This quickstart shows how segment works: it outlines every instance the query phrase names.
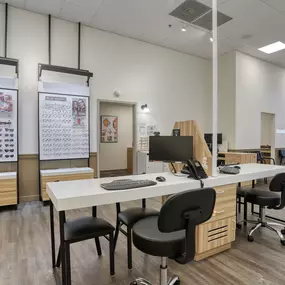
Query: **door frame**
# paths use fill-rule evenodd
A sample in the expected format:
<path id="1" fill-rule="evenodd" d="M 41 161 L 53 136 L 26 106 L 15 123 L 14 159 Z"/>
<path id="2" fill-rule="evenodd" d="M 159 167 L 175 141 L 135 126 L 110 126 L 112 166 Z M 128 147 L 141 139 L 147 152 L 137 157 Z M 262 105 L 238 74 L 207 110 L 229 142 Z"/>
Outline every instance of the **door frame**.
<path id="1" fill-rule="evenodd" d="M 108 103 L 122 105 L 126 106 L 130 106 L 132 107 L 133 119 L 133 140 L 132 144 L 133 150 L 133 174 L 135 174 L 137 170 L 137 160 L 136 156 L 137 150 L 137 123 L 138 119 L 137 110 L 137 104 L 136 102 L 124 101 L 113 100 L 103 99 L 97 99 L 97 177 L 100 178 L 100 144 L 101 140 L 100 135 L 101 128 L 100 107 L 101 103 Z"/>
<path id="2" fill-rule="evenodd" d="M 261 112 L 261 123 L 262 121 L 262 116 L 263 114 L 270 115 L 272 119 L 271 132 L 271 157 L 275 159 L 276 140 L 276 114 L 274 113 L 265 112 Z M 262 124 L 261 127 L 261 131 L 260 136 L 262 136 Z"/>

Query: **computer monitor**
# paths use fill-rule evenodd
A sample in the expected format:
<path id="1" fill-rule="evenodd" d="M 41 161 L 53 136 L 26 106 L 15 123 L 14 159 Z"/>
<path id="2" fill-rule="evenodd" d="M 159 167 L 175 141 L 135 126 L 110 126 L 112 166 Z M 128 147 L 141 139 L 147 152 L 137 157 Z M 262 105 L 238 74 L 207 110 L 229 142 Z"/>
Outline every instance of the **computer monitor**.
<path id="1" fill-rule="evenodd" d="M 149 140 L 149 160 L 151 161 L 180 162 L 185 162 L 189 159 L 193 158 L 193 136 L 151 136 Z"/>
<path id="2" fill-rule="evenodd" d="M 207 144 L 212 144 L 213 133 L 212 135 L 212 133 L 208 133 L 204 135 L 205 140 Z M 217 136 L 217 144 L 221 144 L 223 143 L 222 140 L 222 133 L 218 133 Z"/>

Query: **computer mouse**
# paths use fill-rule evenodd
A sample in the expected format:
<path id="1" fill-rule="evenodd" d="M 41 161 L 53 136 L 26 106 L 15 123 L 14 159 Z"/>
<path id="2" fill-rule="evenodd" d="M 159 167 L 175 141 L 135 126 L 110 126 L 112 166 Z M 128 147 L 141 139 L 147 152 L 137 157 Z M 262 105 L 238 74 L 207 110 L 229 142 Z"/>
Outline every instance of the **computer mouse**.
<path id="1" fill-rule="evenodd" d="M 160 177 L 156 177 L 156 181 L 161 182 L 165 182 L 166 180 L 166 178 L 162 176 L 158 176 Z"/>

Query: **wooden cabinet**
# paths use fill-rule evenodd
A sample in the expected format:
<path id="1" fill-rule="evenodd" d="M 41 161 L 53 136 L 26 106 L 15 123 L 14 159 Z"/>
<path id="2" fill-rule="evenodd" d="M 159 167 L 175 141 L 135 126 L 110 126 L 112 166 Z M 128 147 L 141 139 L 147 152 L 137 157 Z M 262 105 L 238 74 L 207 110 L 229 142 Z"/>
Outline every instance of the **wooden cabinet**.
<path id="1" fill-rule="evenodd" d="M 50 182 L 62 181 L 81 180 L 86 179 L 90 179 L 94 178 L 94 170 L 91 168 L 71 168 L 69 169 L 65 169 L 45 170 L 41 170 L 41 193 L 42 201 L 48 201 L 49 199 L 48 195 L 46 191 L 46 184 Z"/>
<path id="2" fill-rule="evenodd" d="M 224 160 L 225 162 L 225 164 L 242 164 L 257 163 L 257 155 L 256 153 L 252 153 L 232 152 L 219 152 L 218 156 L 218 160 Z M 252 187 L 252 181 L 245 181 L 247 182 L 243 182 L 242 181 L 241 186 L 245 187 L 246 186 Z"/>
<path id="3" fill-rule="evenodd" d="M 196 231 L 196 238 L 200 240 L 196 245 L 196 253 L 199 254 L 215 249 L 230 243 L 235 240 L 235 235 L 236 221 L 235 217 L 228 218 L 209 223 L 203 225 L 198 227 Z"/>
<path id="4" fill-rule="evenodd" d="M 9 172 L 5 173 L 1 173 L 0 176 L 0 206 L 4 206 L 17 205 L 17 177 L 16 172 Z"/>
<path id="5" fill-rule="evenodd" d="M 236 184 L 227 185 L 215 188 L 216 192 L 216 201 L 212 217 L 205 223 L 200 225 L 196 229 L 196 251 L 195 260 L 197 261 L 202 259 L 213 255 L 223 251 L 230 248 L 232 243 L 235 239 L 236 219 Z"/>

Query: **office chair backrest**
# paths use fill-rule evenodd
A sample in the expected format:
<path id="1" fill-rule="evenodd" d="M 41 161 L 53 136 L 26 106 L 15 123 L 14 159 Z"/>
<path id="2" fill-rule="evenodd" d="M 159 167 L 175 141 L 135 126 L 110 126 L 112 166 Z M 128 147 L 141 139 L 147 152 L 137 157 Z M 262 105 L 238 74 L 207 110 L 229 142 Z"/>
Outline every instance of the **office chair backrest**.
<path id="1" fill-rule="evenodd" d="M 185 264 L 192 260 L 195 255 L 195 230 L 196 226 L 205 222 L 211 218 L 214 208 L 216 197 L 216 191 L 212 188 L 202 188 L 204 189 L 189 190 L 170 197 L 161 208 L 160 214 L 158 220 L 158 227 L 160 231 L 168 233 L 186 229 L 185 252 L 183 256 L 176 258 L 177 263 Z"/>
<path id="2" fill-rule="evenodd" d="M 258 151 L 256 152 L 257 156 L 257 161 L 262 161 L 263 160 L 263 156 L 261 151 Z"/>
<path id="3" fill-rule="evenodd" d="M 280 149 L 279 151 L 279 155 L 281 158 L 285 158 L 285 149 Z"/>
<path id="4" fill-rule="evenodd" d="M 277 192 L 281 192 L 281 203 L 278 207 L 274 207 L 274 209 L 279 210 L 279 209 L 283 209 L 285 206 L 285 173 L 282 173 L 275 175 L 271 181 L 269 187 L 270 191 Z"/>

